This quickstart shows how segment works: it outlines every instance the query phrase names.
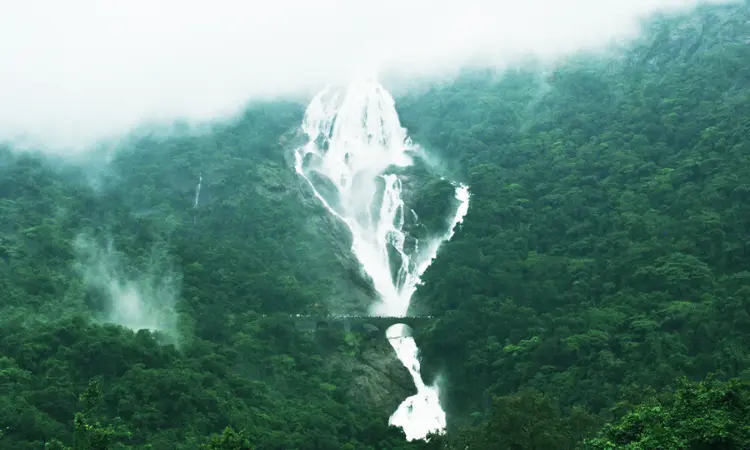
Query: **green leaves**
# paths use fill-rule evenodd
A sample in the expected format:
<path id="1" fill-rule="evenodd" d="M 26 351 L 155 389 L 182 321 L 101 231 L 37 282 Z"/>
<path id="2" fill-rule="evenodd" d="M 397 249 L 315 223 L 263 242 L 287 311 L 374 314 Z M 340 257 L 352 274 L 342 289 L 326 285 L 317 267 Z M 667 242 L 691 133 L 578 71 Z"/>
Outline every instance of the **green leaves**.
<path id="1" fill-rule="evenodd" d="M 615 449 L 630 450 L 680 450 L 687 449 L 720 448 L 730 450 L 747 448 L 750 444 L 750 383 L 737 380 L 726 382 L 717 382 L 710 378 L 698 383 L 680 380 L 676 393 L 662 401 L 644 404 L 637 407 L 615 423 L 604 426 L 600 436 L 586 441 L 586 448 L 593 450 Z"/>
<path id="2" fill-rule="evenodd" d="M 207 450 L 254 450 L 256 447 L 250 444 L 250 440 L 246 437 L 242 431 L 238 432 L 227 426 L 223 431 L 221 435 L 214 435 L 208 444 L 204 444 L 200 449 Z"/>
<path id="3" fill-rule="evenodd" d="M 750 185 L 750 161 L 747 157 L 748 118 L 737 108 L 750 93 L 748 78 L 738 67 L 750 66 L 749 53 L 729 43 L 745 41 L 748 31 L 748 8 L 734 5 L 723 11 L 712 7 L 662 21 L 617 59 L 582 57 L 560 63 L 549 76 L 535 78 L 520 70 L 496 78 L 479 71 L 423 94 L 397 100 L 402 118 L 417 142 L 430 141 L 430 148 L 448 161 L 459 162 L 472 190 L 471 208 L 459 233 L 441 248 L 440 256 L 425 274 L 417 296 L 421 307 L 445 318 L 424 337 L 424 366 L 444 374 L 451 384 L 445 393 L 450 415 L 464 417 L 484 408 L 484 394 L 507 395 L 529 386 L 559 398 L 564 406 L 581 404 L 606 416 L 624 395 L 632 402 L 647 386 L 668 389 L 679 375 L 700 378 L 712 370 L 726 378 L 748 373 L 750 358 L 745 336 L 748 328 L 747 295 L 739 286 L 749 264 L 750 216 L 745 186 Z M 511 303 L 526 310 L 500 307 Z"/>

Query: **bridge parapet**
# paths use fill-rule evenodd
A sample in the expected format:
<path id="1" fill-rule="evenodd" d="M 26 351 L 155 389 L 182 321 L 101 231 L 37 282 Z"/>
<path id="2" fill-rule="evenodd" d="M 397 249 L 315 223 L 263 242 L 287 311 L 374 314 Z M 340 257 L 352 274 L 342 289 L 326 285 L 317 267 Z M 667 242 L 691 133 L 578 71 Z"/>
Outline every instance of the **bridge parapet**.
<path id="1" fill-rule="evenodd" d="M 412 328 L 432 322 L 437 319 L 432 316 L 407 316 L 403 317 L 381 316 L 324 316 L 298 315 L 294 317 L 295 326 L 298 330 L 309 333 L 314 333 L 322 329 L 334 328 L 346 331 L 373 332 L 380 330 L 384 331 L 393 324 L 402 323 L 408 325 Z"/>

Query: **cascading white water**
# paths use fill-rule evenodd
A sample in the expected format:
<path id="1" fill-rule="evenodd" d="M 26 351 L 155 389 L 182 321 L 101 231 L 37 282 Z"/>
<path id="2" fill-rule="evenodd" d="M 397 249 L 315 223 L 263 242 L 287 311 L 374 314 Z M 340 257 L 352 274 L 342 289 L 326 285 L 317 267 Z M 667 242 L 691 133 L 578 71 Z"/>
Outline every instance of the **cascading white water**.
<path id="1" fill-rule="evenodd" d="M 199 180 L 196 188 L 196 192 L 194 202 L 194 210 L 198 207 L 201 188 L 202 182 L 202 173 L 199 173 Z M 193 223 L 196 224 L 197 222 L 197 216 L 193 216 Z"/>
<path id="2" fill-rule="evenodd" d="M 392 96 L 375 79 L 352 82 L 345 90 L 327 86 L 310 102 L 301 128 L 310 141 L 295 152 L 295 169 L 311 186 L 315 195 L 328 211 L 344 222 L 352 233 L 352 251 L 370 278 L 380 298 L 371 308 L 372 315 L 404 317 L 421 276 L 436 256 L 440 244 L 452 237 L 455 226 L 463 220 L 469 206 L 469 191 L 465 185 L 456 185 L 456 195 L 459 205 L 448 232 L 425 243 L 414 241 L 413 249 L 406 249 L 405 216 L 409 211 L 416 220 L 416 214 L 407 208 L 402 197 L 402 182 L 396 174 L 388 172 L 390 168 L 410 166 L 413 162 L 408 152 L 415 149 L 401 126 Z M 408 440 L 423 439 L 430 433 L 442 433 L 446 425 L 445 413 L 440 405 L 437 386 L 426 386 L 421 377 L 417 346 L 406 325 L 396 323 L 385 333 L 400 360 L 411 374 L 418 393 L 406 399 L 391 417 L 389 423 L 402 428 Z M 398 267 L 392 271 L 392 251 L 397 255 Z M 329 186 L 321 185 L 315 177 L 322 177 Z"/>
<path id="3" fill-rule="evenodd" d="M 199 180 L 197 185 L 195 197 L 194 202 L 194 208 L 197 208 L 199 203 L 199 198 L 201 189 L 202 179 L 202 173 L 200 173 L 199 176 Z"/>

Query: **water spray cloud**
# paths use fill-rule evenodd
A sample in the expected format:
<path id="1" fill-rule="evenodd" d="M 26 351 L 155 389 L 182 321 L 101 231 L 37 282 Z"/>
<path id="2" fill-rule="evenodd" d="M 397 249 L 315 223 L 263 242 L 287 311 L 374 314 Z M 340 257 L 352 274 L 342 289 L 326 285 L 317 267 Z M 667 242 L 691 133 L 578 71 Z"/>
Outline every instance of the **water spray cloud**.
<path id="1" fill-rule="evenodd" d="M 176 319 L 174 308 L 179 281 L 165 265 L 158 251 L 153 252 L 151 263 L 146 270 L 136 274 L 127 274 L 123 264 L 125 258 L 116 251 L 111 241 L 106 245 L 101 245 L 95 240 L 83 234 L 77 237 L 74 244 L 78 258 L 76 269 L 82 275 L 85 285 L 103 297 L 105 301 L 103 313 L 105 322 L 118 324 L 136 331 L 142 329 L 170 333 L 175 331 Z"/>

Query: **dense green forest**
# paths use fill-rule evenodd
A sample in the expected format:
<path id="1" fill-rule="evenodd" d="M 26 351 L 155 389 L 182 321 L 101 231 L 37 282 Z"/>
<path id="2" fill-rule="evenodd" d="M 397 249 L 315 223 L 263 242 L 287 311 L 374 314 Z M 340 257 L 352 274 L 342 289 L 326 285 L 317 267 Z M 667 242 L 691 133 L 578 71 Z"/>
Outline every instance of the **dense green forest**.
<path id="1" fill-rule="evenodd" d="M 553 67 L 530 65 L 506 71 L 468 70 L 453 79 L 397 94 L 396 103 L 404 125 L 449 173 L 471 186 L 472 204 L 463 224 L 426 273 L 412 309 L 439 317 L 416 331 L 427 380 L 439 379 L 450 432 L 427 442 L 406 442 L 401 431 L 387 426 L 388 416 L 414 386 L 382 336 L 331 329 L 312 334 L 299 331 L 289 314 L 364 313 L 373 295 L 352 256 L 345 227 L 328 216 L 292 168 L 291 155 L 306 105 L 282 101 L 250 105 L 236 120 L 196 132 L 176 127 L 170 134 L 143 128 L 129 138 L 75 161 L 0 146 L 0 449 L 78 449 L 745 449 L 750 448 L 750 7 L 747 3 L 702 8 L 680 17 L 655 17 L 641 38 L 611 55 L 577 55 Z M 429 183 L 416 195 L 425 210 L 443 208 Z"/>

